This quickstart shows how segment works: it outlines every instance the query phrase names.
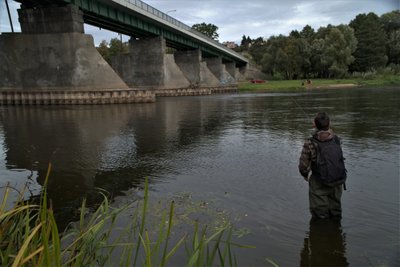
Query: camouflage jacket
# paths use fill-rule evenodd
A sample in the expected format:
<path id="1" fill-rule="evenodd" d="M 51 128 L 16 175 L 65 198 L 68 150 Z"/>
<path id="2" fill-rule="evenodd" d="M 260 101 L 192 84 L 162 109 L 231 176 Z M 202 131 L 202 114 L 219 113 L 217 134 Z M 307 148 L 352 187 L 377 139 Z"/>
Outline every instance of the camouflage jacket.
<path id="1" fill-rule="evenodd" d="M 302 149 L 298 167 L 299 169 L 300 174 L 306 179 L 311 171 L 311 163 L 316 160 L 316 151 L 314 146 L 311 141 L 311 137 L 305 141 Z M 335 135 L 331 129 L 330 129 L 326 131 L 320 130 L 322 131 L 316 131 L 313 135 L 312 133 L 312 137 L 316 138 L 321 141 L 325 141 L 333 138 Z"/>

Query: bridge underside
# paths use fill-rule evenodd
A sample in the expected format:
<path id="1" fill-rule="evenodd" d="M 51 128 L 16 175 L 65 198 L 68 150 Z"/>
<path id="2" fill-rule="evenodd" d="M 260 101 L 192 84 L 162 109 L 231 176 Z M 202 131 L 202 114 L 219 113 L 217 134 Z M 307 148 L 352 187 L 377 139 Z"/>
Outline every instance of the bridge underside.
<path id="1" fill-rule="evenodd" d="M 121 9 L 119 4 L 108 0 L 15 0 L 21 3 L 27 8 L 31 8 L 55 6 L 64 6 L 68 3 L 78 7 L 83 11 L 83 18 L 85 23 L 101 28 L 120 33 L 136 38 L 141 38 L 161 36 L 165 39 L 167 46 L 179 50 L 191 50 L 198 49 L 202 51 L 202 57 L 221 57 L 224 62 L 234 62 L 237 67 L 246 67 L 247 61 L 242 60 L 233 55 L 222 50 L 216 49 L 206 43 L 200 42 L 195 38 L 181 33 L 178 27 L 174 28 L 161 22 L 156 21 L 140 13 L 134 11 L 127 8 Z M 170 17 L 157 11 L 167 19 Z"/>
<path id="2" fill-rule="evenodd" d="M 9 33 L 0 35 L 0 61 L 5 63 L 0 65 L 0 77 L 4 77 L 0 82 L 0 104 L 76 104 L 150 102 L 155 101 L 155 95 L 188 95 L 209 94 L 213 92 L 237 90 L 236 77 L 239 72 L 234 63 L 224 63 L 222 57 L 204 58 L 204 53 L 199 49 L 183 51 L 179 50 L 174 55 L 164 53 L 168 42 L 164 36 L 144 36 L 130 39 L 130 53 L 115 57 L 111 66 L 103 59 L 94 46 L 92 37 L 83 33 L 83 12 L 75 6 L 68 6 L 56 6 L 30 9 L 26 8 L 19 10 L 19 18 L 21 25 L 22 33 Z"/>

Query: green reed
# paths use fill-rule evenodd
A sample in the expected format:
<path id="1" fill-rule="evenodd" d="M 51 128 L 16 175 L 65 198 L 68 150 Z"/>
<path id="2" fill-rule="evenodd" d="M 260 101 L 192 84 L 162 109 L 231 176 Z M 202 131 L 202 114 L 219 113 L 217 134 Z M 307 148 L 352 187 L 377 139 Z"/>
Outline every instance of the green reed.
<path id="1" fill-rule="evenodd" d="M 172 201 L 168 210 L 164 210 L 155 230 L 146 229 L 146 222 L 149 196 L 148 189 L 148 180 L 145 181 L 144 200 L 117 208 L 111 206 L 107 197 L 103 193 L 103 201 L 96 210 L 92 211 L 86 206 L 86 200 L 82 202 L 79 221 L 71 224 L 64 232 L 60 234 L 54 217 L 52 203 L 48 198 L 46 189 L 51 169 L 50 163 L 48 170 L 39 203 L 36 205 L 23 200 L 23 192 L 19 193 L 19 198 L 12 207 L 7 209 L 8 200 L 11 188 L 7 186 L 0 207 L 0 266 L 127 266 L 166 266 L 173 256 L 181 249 L 186 251 L 186 259 L 178 259 L 188 266 L 237 266 L 237 261 L 232 251 L 232 246 L 245 247 L 231 242 L 232 234 L 232 226 L 228 223 L 211 233 L 207 233 L 207 226 L 200 227 L 198 223 L 195 224 L 193 233 L 185 234 L 171 244 L 175 203 Z M 118 218 L 122 213 L 126 213 L 133 209 L 131 223 L 125 227 L 117 227 Z"/>

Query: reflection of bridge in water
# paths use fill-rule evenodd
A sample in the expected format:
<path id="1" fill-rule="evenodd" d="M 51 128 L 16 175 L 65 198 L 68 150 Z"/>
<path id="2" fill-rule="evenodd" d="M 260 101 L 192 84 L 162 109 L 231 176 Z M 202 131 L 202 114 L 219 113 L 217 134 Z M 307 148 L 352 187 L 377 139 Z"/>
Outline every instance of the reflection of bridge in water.
<path id="1" fill-rule="evenodd" d="M 216 134 L 224 118 L 215 116 L 211 111 L 220 108 L 217 102 L 207 104 L 207 109 L 202 108 L 203 102 L 191 101 L 187 102 L 179 102 L 175 105 L 161 103 L 140 105 L 116 105 L 82 106 L 71 108 L 65 107 L 10 107 L 3 110 L 0 123 L 3 127 L 6 164 L 14 169 L 31 170 L 36 171 L 38 184 L 43 185 L 48 163 L 52 163 L 52 170 L 48 184 L 48 193 L 56 210 L 68 218 L 75 209 L 83 197 L 87 197 L 90 203 L 98 203 L 98 188 L 104 189 L 114 196 L 135 187 L 141 188 L 145 177 L 149 178 L 151 183 L 157 182 L 157 177 L 163 176 L 170 171 L 168 159 L 174 158 L 175 153 L 181 151 L 183 147 L 191 145 L 206 132 Z M 210 105 L 217 105 L 210 110 Z"/>
<path id="2" fill-rule="evenodd" d="M 196 95 L 224 91 L 236 91 L 236 80 L 244 75 L 248 61 L 241 55 L 192 29 L 179 21 L 138 0 L 115 0 L 111 1 L 97 0 L 85 1 L 65 0 L 52 1 L 46 0 L 15 0 L 22 4 L 18 12 L 22 33 L 9 33 L 0 35 L 0 60 L 5 63 L 0 66 L 0 76 L 5 77 L 0 83 L 1 103 L 36 104 L 82 103 L 149 102 L 154 101 L 154 94 L 169 95 Z M 112 61 L 112 68 L 107 64 L 94 47 L 92 37 L 84 34 L 83 22 L 130 36 L 129 53 L 116 56 Z M 166 47 L 174 48 L 174 54 L 166 54 Z M 137 89 L 153 89 L 151 94 L 148 90 Z"/>

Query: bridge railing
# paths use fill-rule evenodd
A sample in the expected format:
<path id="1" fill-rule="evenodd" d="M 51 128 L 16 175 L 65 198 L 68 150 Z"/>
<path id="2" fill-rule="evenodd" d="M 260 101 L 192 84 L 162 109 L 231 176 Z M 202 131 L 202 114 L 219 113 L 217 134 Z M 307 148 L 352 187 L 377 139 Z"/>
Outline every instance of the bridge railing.
<path id="1" fill-rule="evenodd" d="M 244 57 L 215 40 L 193 29 L 187 25 L 159 10 L 147 4 L 140 0 L 123 0 L 126 2 L 135 6 L 156 16 L 180 28 L 188 31 L 215 44 L 224 50 L 229 50 L 230 53 L 234 53 L 237 56 L 244 59 Z"/>

